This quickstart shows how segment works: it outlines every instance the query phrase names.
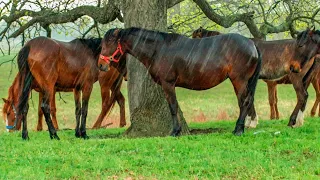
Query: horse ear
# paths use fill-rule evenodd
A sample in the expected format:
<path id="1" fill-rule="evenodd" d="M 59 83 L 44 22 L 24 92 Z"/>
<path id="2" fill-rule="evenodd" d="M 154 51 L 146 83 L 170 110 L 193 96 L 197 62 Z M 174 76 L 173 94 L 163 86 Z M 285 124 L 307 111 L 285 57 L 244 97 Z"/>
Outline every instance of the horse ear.
<path id="1" fill-rule="evenodd" d="M 4 98 L 1 99 L 6 103 L 9 103 L 9 101 Z"/>
<path id="2" fill-rule="evenodd" d="M 113 31 L 113 36 L 117 37 L 118 36 L 121 29 L 115 29 L 114 33 Z"/>
<path id="3" fill-rule="evenodd" d="M 202 25 L 201 27 L 200 25 L 199 32 L 201 33 L 203 29 Z"/>
<path id="4" fill-rule="evenodd" d="M 312 26 L 309 30 L 309 34 L 308 32 L 309 36 L 312 36 L 314 34 L 315 30 L 315 26 Z"/>
<path id="5" fill-rule="evenodd" d="M 297 37 L 297 44 L 300 48 L 301 47 L 307 43 L 310 34 L 310 30 L 308 28 L 307 30 L 299 33 Z"/>

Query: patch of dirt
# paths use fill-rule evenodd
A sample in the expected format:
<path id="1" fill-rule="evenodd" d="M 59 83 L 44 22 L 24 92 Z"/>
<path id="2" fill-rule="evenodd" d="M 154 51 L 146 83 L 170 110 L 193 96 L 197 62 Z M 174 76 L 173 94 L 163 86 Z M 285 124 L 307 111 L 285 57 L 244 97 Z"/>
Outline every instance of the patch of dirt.
<path id="1" fill-rule="evenodd" d="M 207 118 L 204 113 L 200 110 L 198 114 L 194 116 L 192 122 L 206 122 L 207 120 Z"/>
<path id="2" fill-rule="evenodd" d="M 228 114 L 225 109 L 220 109 L 217 115 L 216 119 L 219 120 L 230 120 L 230 116 Z"/>

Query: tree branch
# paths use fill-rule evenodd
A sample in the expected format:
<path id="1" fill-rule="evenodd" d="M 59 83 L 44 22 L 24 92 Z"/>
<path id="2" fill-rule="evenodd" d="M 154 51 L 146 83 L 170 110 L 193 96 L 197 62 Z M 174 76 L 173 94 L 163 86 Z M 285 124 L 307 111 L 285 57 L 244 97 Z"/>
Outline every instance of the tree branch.
<path id="1" fill-rule="evenodd" d="M 260 32 L 253 19 L 254 12 L 250 12 L 241 14 L 235 14 L 227 16 L 222 16 L 216 13 L 212 8 L 209 3 L 205 0 L 193 0 L 200 8 L 209 19 L 210 19 L 221 26 L 228 28 L 232 26 L 235 22 L 242 22 L 246 24 L 249 30 L 254 37 L 260 38 L 264 38 L 264 35 L 260 33 Z"/>
<path id="2" fill-rule="evenodd" d="M 35 11 L 24 9 L 20 11 L 16 11 L 16 6 L 12 5 L 11 11 L 9 16 L 4 15 L 0 17 L 0 21 L 3 20 L 7 23 L 7 27 L 3 30 L 0 35 L 6 32 L 12 23 L 22 17 L 27 16 L 32 17 L 32 19 L 24 25 L 19 28 L 8 37 L 13 38 L 18 36 L 29 27 L 37 23 L 50 24 L 61 24 L 69 22 L 73 22 L 79 18 L 85 15 L 89 16 L 93 19 L 99 23 L 104 24 L 111 22 L 117 18 L 121 19 L 121 15 L 119 9 L 112 3 L 116 0 L 109 0 L 107 5 L 103 7 L 90 6 L 86 5 L 73 8 L 73 9 L 60 12 L 49 9 L 43 9 L 39 11 Z"/>

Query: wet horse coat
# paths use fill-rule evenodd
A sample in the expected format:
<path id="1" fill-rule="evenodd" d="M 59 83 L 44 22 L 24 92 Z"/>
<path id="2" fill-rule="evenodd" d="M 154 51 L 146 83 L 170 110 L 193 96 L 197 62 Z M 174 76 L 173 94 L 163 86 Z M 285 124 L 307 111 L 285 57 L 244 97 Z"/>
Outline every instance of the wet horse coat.
<path id="1" fill-rule="evenodd" d="M 22 121 L 23 125 L 22 136 L 23 139 L 28 139 L 26 116 L 28 111 L 28 97 L 31 90 L 32 80 L 36 81 L 43 94 L 43 99 L 41 104 L 41 108 L 44 114 L 46 122 L 48 126 L 49 133 L 51 138 L 59 139 L 53 126 L 50 115 L 50 102 L 53 102 L 54 98 L 55 88 L 59 88 L 74 89 L 75 102 L 76 108 L 75 112 L 76 116 L 76 126 L 75 133 L 76 137 L 88 138 L 86 131 L 86 119 L 88 108 L 88 103 L 94 82 L 98 81 L 99 70 L 97 66 L 97 62 L 98 56 L 101 50 L 101 39 L 77 39 L 70 42 L 62 42 L 43 37 L 39 37 L 29 41 L 20 51 L 18 57 L 18 65 L 21 76 L 19 78 L 19 86 L 21 91 L 18 94 L 19 97 L 17 111 L 17 118 Z M 80 102 L 81 92 L 82 94 L 82 102 Z"/>
<path id="2" fill-rule="evenodd" d="M 177 115 L 178 103 L 176 99 L 175 86 L 196 90 L 203 90 L 211 88 L 219 84 L 228 78 L 230 79 L 238 96 L 238 100 L 240 109 L 240 113 L 234 133 L 240 136 L 244 131 L 244 120 L 250 107 L 253 103 L 255 89 L 260 69 L 261 61 L 258 51 L 252 41 L 238 34 L 231 34 L 203 39 L 191 39 L 181 35 L 176 34 L 172 34 L 136 28 L 129 28 L 124 30 L 114 29 L 110 30 L 106 33 L 102 42 L 102 49 L 99 64 L 100 69 L 104 70 L 108 69 L 109 65 L 116 65 L 115 59 L 120 55 L 124 53 L 128 53 L 132 55 L 145 65 L 154 81 L 161 85 L 168 101 L 173 121 L 173 129 L 171 135 L 175 136 L 178 135 L 181 129 Z"/>
<path id="3" fill-rule="evenodd" d="M 273 117 L 275 110 L 273 106 L 275 90 L 273 81 L 278 80 L 289 74 L 292 80 L 298 98 L 298 102 L 290 118 L 288 126 L 297 126 L 302 125 L 303 116 L 308 94 L 306 90 L 310 82 L 313 73 L 312 72 L 315 67 L 313 65 L 313 58 L 317 53 L 318 43 L 313 42 L 312 38 L 319 38 L 318 31 L 310 30 L 299 33 L 298 40 L 288 40 L 266 41 L 252 39 L 261 51 L 263 60 L 262 67 L 259 77 L 267 82 L 269 91 L 269 99 L 271 110 L 271 117 Z M 247 126 L 254 127 L 258 124 L 254 108 L 250 110 Z M 201 28 L 193 32 L 193 37 L 207 37 L 207 35 L 215 35 L 209 31 Z M 298 124 L 295 123 L 298 119 Z M 201 32 L 207 32 L 202 34 Z M 297 73 L 290 73 L 295 72 Z"/>

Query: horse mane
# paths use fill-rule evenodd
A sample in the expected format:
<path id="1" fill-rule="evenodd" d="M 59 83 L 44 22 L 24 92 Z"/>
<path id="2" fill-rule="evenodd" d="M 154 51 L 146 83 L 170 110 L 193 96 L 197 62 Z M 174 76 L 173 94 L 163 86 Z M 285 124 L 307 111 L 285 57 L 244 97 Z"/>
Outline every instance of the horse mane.
<path id="1" fill-rule="evenodd" d="M 186 36 L 175 33 L 169 33 L 158 31 L 148 30 L 143 28 L 131 27 L 130 28 L 122 29 L 120 30 L 118 34 L 117 39 L 121 39 L 129 35 L 139 36 L 141 39 L 139 40 L 141 40 L 162 41 L 167 42 L 173 41 L 178 39 L 179 38 L 183 37 L 187 38 Z M 111 29 L 108 31 L 107 32 L 104 37 L 105 38 L 112 36 L 113 36 L 114 32 L 117 29 L 115 28 L 116 29 Z"/>
<path id="2" fill-rule="evenodd" d="M 102 38 L 78 38 L 73 40 L 72 39 L 71 43 L 74 42 L 79 42 L 81 43 L 90 49 L 93 53 L 95 58 L 97 58 L 101 51 L 101 44 Z"/>
<path id="3" fill-rule="evenodd" d="M 17 81 L 18 80 L 17 77 L 18 76 L 16 76 L 12 84 L 9 88 L 8 93 L 8 99 L 6 99 L 12 103 L 14 96 L 13 98 L 14 94 L 13 91 L 14 85 Z M 6 116 L 6 112 L 7 113 L 10 106 L 10 104 L 6 102 L 5 102 L 2 110 L 3 116 L 4 117 Z"/>

